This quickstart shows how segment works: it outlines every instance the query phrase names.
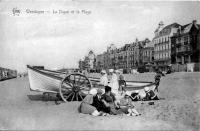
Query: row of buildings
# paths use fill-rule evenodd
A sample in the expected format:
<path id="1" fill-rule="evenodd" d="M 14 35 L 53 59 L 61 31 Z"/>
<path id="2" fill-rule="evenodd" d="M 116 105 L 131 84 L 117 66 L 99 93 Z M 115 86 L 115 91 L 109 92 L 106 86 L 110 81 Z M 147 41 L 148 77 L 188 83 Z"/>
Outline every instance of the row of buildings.
<path id="1" fill-rule="evenodd" d="M 169 67 L 174 69 L 176 71 L 199 71 L 200 51 L 199 53 L 200 47 L 200 26 L 195 19 L 190 23 L 185 25 L 181 25 L 177 23 L 173 23 L 164 27 L 164 22 L 160 22 L 157 28 L 154 32 L 154 37 L 151 41 L 147 38 L 141 41 L 137 39 L 134 42 L 127 44 L 120 48 L 116 48 L 115 44 L 111 44 L 102 54 L 95 55 L 91 50 L 89 53 L 84 59 L 79 61 L 79 68 L 83 70 L 86 69 L 88 70 L 99 71 L 102 69 L 111 69 L 109 68 L 118 69 L 122 69 L 126 72 L 131 72 L 132 69 L 135 69 L 143 71 L 153 71 L 153 69 L 158 67 L 165 72 Z"/>

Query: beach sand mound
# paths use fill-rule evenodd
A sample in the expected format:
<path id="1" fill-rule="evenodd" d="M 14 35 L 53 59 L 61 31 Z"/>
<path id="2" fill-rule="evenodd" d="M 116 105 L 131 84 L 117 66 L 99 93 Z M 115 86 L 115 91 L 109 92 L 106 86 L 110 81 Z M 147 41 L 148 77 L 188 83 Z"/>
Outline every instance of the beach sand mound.
<path id="1" fill-rule="evenodd" d="M 182 123 L 187 126 L 192 128 L 192 129 L 196 130 L 200 129 L 199 122 L 200 124 L 200 73 L 196 72 L 191 73 L 181 72 L 177 72 L 175 73 L 169 74 L 161 78 L 161 82 L 160 83 L 158 97 L 165 99 L 163 100 L 154 101 L 154 105 L 149 105 L 149 102 L 135 102 L 136 107 L 145 117 L 156 120 L 172 121 L 176 123 L 178 122 Z M 126 80 L 141 81 L 145 81 L 154 82 L 154 79 L 155 73 L 145 73 L 141 74 L 124 74 Z M 97 74 L 94 75 L 97 77 Z"/>

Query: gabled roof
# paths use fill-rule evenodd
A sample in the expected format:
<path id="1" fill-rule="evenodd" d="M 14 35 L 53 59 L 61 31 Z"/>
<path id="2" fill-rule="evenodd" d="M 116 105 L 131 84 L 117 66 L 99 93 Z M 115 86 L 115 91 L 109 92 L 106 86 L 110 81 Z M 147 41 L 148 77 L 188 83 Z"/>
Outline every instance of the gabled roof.
<path id="1" fill-rule="evenodd" d="M 168 35 L 171 33 L 171 28 L 178 28 L 180 25 L 181 27 L 181 25 L 175 22 L 176 23 L 173 23 L 164 27 L 160 32 L 159 30 L 159 35 L 154 37 L 153 39 L 157 38 L 161 36 Z"/>
<path id="2" fill-rule="evenodd" d="M 181 33 L 186 33 L 190 32 L 191 28 L 194 26 L 198 29 L 200 29 L 200 25 L 198 24 L 196 24 L 192 22 L 192 23 L 187 24 L 182 26 L 181 29 Z"/>
<path id="3" fill-rule="evenodd" d="M 177 23 L 173 23 L 173 24 L 168 25 L 164 27 L 161 31 L 165 30 L 164 29 L 177 28 L 180 26 L 181 26 L 181 25 Z"/>

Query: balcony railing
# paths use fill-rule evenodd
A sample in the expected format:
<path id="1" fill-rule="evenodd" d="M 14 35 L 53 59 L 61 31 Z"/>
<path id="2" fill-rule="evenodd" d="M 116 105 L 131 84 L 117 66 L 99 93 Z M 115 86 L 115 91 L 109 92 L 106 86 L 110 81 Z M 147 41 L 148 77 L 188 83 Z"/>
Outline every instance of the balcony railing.
<path id="1" fill-rule="evenodd" d="M 180 47 L 182 48 L 177 48 L 176 51 L 177 53 L 184 52 L 191 51 L 190 47 Z"/>

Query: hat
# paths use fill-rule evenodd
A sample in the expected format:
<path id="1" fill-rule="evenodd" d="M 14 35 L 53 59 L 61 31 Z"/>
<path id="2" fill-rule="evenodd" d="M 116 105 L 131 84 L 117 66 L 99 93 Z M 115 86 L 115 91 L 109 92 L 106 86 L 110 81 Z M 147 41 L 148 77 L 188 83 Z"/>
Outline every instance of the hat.
<path id="1" fill-rule="evenodd" d="M 103 94 L 103 92 L 99 87 L 97 90 L 97 94 Z"/>
<path id="2" fill-rule="evenodd" d="M 110 74 L 111 73 L 115 71 L 113 69 L 109 69 Z"/>
<path id="3" fill-rule="evenodd" d="M 126 91 L 125 95 L 131 96 L 131 92 L 128 92 Z"/>
<path id="4" fill-rule="evenodd" d="M 139 93 L 139 90 L 135 90 L 135 93 Z"/>
<path id="5" fill-rule="evenodd" d="M 146 92 L 150 90 L 149 87 L 146 87 L 144 88 L 145 92 Z"/>
<path id="6" fill-rule="evenodd" d="M 96 95 L 97 94 L 97 90 L 94 88 L 90 90 L 89 93 L 89 94 L 94 95 Z"/>
<path id="7" fill-rule="evenodd" d="M 103 70 L 100 72 L 106 74 L 106 72 L 107 71 Z"/>
<path id="8" fill-rule="evenodd" d="M 144 91 L 140 91 L 139 94 L 140 99 L 142 99 L 146 97 L 146 93 Z"/>

